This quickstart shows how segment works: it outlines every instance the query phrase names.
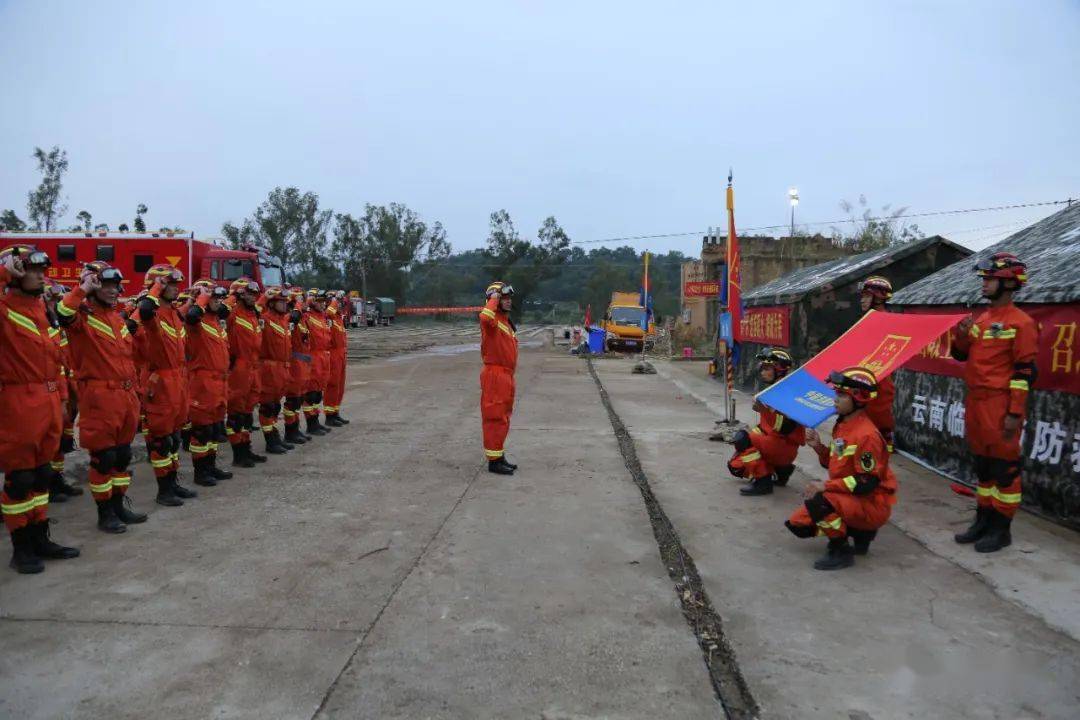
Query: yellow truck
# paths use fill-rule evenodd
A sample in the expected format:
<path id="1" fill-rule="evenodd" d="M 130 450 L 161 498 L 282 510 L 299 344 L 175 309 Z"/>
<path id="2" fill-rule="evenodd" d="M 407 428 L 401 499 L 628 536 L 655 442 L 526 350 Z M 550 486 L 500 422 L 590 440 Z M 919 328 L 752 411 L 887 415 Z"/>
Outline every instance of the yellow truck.
<path id="1" fill-rule="evenodd" d="M 648 330 L 643 328 L 646 312 L 640 301 L 640 294 L 635 292 L 614 291 L 603 321 L 603 328 L 605 332 L 605 348 L 609 351 L 639 351 L 643 349 L 651 349 L 655 338 L 655 326 L 650 318 L 647 326 Z"/>

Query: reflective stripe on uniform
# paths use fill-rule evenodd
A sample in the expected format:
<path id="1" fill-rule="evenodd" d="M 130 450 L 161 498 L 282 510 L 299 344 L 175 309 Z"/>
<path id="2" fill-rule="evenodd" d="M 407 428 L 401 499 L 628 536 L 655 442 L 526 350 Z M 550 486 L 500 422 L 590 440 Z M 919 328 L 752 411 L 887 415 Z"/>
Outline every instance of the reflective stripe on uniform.
<path id="1" fill-rule="evenodd" d="M 35 507 L 35 498 L 30 498 L 32 499 L 17 503 L 6 503 L 0 504 L 0 512 L 5 515 L 16 515 L 28 512 Z"/>
<path id="2" fill-rule="evenodd" d="M 161 468 L 170 466 L 172 461 L 171 461 L 170 457 L 166 457 L 158 460 L 152 459 L 151 458 L 150 463 L 153 468 Z"/>
<path id="3" fill-rule="evenodd" d="M 99 483 L 90 482 L 89 487 L 92 493 L 103 493 L 111 490 L 115 481 L 110 477 L 104 480 L 103 482 Z"/>
<path id="4" fill-rule="evenodd" d="M 166 323 L 158 323 L 163 331 L 175 339 L 178 338 L 178 333 L 170 324 Z"/>
<path id="5" fill-rule="evenodd" d="M 205 322 L 201 322 L 200 325 L 203 329 L 205 331 L 209 333 L 215 337 L 222 337 L 219 329 L 210 324 Z"/>
<path id="6" fill-rule="evenodd" d="M 56 305 L 58 314 L 66 317 L 70 317 L 75 315 L 77 311 L 69 307 L 65 303 L 61 302 Z"/>
<path id="7" fill-rule="evenodd" d="M 738 457 L 745 462 L 750 462 L 759 460 L 762 458 L 761 453 L 755 450 L 755 451 L 746 452 Z"/>
<path id="8" fill-rule="evenodd" d="M 855 477 L 850 475 L 843 478 L 842 481 L 849 491 L 853 493 L 858 483 Z"/>
<path id="9" fill-rule="evenodd" d="M 494 311 L 488 308 L 484 308 L 480 311 L 480 315 L 494 319 L 497 317 Z"/>
<path id="10" fill-rule="evenodd" d="M 488 458 L 497 459 L 504 455 L 504 451 L 500 450 L 490 450 L 485 448 L 484 450 L 485 454 Z"/>
<path id="11" fill-rule="evenodd" d="M 112 477 L 111 479 L 114 487 L 122 487 L 129 486 L 131 482 L 131 474 L 120 474 Z"/>
<path id="12" fill-rule="evenodd" d="M 41 335 L 40 331 L 34 321 L 30 318 L 9 308 L 7 310 L 7 318 L 14 323 L 39 336 Z"/>
<path id="13" fill-rule="evenodd" d="M 193 442 L 189 443 L 189 452 L 194 453 L 205 453 L 209 452 L 211 448 L 209 444 L 205 445 L 199 445 Z"/>
<path id="14" fill-rule="evenodd" d="M 1016 390 L 1029 391 L 1029 382 L 1026 380 L 1011 380 L 1009 386 L 1011 390 Z"/>
<path id="15" fill-rule="evenodd" d="M 776 416 L 774 423 L 774 429 L 779 432 L 782 428 L 785 419 L 784 416 L 778 413 Z"/>
<path id="16" fill-rule="evenodd" d="M 100 333 L 112 339 L 117 339 L 111 326 L 97 318 L 87 314 L 86 318 L 86 322 L 93 328 Z"/>
<path id="17" fill-rule="evenodd" d="M 284 328 L 270 320 L 267 320 L 267 322 L 271 327 L 273 329 L 277 332 L 282 335 L 287 335 L 288 333 Z"/>
<path id="18" fill-rule="evenodd" d="M 817 526 L 823 529 L 839 530 L 843 526 L 843 521 L 841 517 L 837 516 L 832 520 L 825 519 L 817 522 Z"/>

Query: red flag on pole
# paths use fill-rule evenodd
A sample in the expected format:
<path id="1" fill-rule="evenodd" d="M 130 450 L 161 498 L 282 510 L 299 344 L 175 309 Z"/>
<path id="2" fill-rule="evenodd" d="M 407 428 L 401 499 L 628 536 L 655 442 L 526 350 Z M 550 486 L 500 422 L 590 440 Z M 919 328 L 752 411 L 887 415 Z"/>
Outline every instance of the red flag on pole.
<path id="1" fill-rule="evenodd" d="M 584 325 L 587 330 L 591 325 L 591 304 L 588 304 L 586 308 L 584 319 Z"/>
<path id="2" fill-rule="evenodd" d="M 741 340 L 741 276 L 740 267 L 741 263 L 739 247 L 735 226 L 734 213 L 733 175 L 730 169 L 726 194 L 726 200 L 728 216 L 727 260 L 728 288 L 728 310 L 731 316 L 733 341 L 737 342 Z"/>

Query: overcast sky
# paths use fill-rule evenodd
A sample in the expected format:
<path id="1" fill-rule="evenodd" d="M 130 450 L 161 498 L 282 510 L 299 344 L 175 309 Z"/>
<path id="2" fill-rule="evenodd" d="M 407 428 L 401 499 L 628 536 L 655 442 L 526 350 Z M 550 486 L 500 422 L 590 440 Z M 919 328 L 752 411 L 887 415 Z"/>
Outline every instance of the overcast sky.
<path id="1" fill-rule="evenodd" d="M 490 211 L 506 207 L 523 233 L 532 236 L 546 215 L 555 215 L 574 240 L 688 231 L 724 224 L 723 190 L 729 165 L 735 168 L 738 225 L 749 228 L 788 222 L 787 189 L 799 187 L 798 223 L 843 218 L 837 202 L 865 193 L 873 206 L 889 203 L 922 212 L 1080 197 L 1080 1 L 778 2 L 402 2 L 121 2 L 0 0 L 0 80 L 5 106 L 0 114 L 0 206 L 25 215 L 26 192 L 37 183 L 32 148 L 59 145 L 69 152 L 67 225 L 82 208 L 113 227 L 131 221 L 136 203 L 149 204 L 149 225 L 179 225 L 210 237 L 249 214 L 276 184 L 317 191 L 325 208 L 358 213 L 365 203 L 404 202 L 430 221 L 442 220 L 456 250 L 482 245 Z M 1056 209 L 1051 207 L 922 219 L 921 228 L 979 248 Z M 634 242 L 639 249 L 699 251 L 699 237 Z"/>

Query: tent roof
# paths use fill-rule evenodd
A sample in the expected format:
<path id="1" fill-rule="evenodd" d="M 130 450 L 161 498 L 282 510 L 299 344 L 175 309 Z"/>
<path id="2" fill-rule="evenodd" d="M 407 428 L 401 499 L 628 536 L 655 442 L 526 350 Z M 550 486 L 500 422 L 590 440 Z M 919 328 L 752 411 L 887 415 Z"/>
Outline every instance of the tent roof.
<path id="1" fill-rule="evenodd" d="M 742 296 L 746 306 L 787 304 L 797 302 L 810 293 L 842 286 L 863 278 L 884 267 L 939 243 L 950 246 L 966 254 L 971 251 L 939 236 L 930 237 L 834 260 L 795 270 L 775 280 L 757 287 Z"/>
<path id="2" fill-rule="evenodd" d="M 962 261 L 953 264 L 897 292 L 890 302 L 895 305 L 940 305 L 973 304 L 981 301 L 981 282 L 973 270 L 978 260 L 1003 251 L 1013 252 L 1027 264 L 1029 281 L 1016 296 L 1017 302 L 1036 303 L 1065 303 L 1080 300 L 1080 202 L 1074 204 L 1024 229 Z"/>

